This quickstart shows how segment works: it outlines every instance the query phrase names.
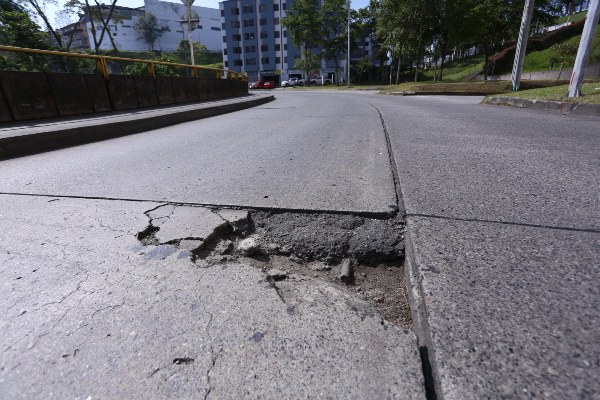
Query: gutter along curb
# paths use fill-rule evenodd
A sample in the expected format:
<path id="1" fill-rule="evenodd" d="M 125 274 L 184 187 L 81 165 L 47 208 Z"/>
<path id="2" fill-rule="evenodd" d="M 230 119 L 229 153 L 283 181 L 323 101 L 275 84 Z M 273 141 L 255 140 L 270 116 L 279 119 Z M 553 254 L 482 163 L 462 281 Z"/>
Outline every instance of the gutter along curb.
<path id="1" fill-rule="evenodd" d="M 591 116 L 600 116 L 600 104 L 585 104 L 573 102 L 552 101 L 499 96 L 488 97 L 487 104 L 496 105 L 506 105 L 515 107 L 541 110 L 556 111 L 565 114 L 571 114 Z"/>

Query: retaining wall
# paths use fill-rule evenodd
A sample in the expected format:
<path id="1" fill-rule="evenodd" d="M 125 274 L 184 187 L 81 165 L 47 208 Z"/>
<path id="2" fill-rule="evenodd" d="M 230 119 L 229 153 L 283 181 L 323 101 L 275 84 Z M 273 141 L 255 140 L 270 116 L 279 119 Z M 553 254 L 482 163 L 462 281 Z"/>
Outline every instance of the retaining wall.
<path id="1" fill-rule="evenodd" d="M 529 72 L 525 72 L 521 74 L 521 80 L 538 80 L 559 79 L 570 80 L 573 72 L 573 68 L 564 68 L 562 71 L 558 70 L 552 70 Z M 586 68 L 584 78 L 591 79 L 600 79 L 600 63 L 596 63 L 594 64 L 589 64 Z M 506 74 L 502 75 L 494 75 L 488 76 L 488 80 L 498 80 L 507 81 L 511 80 L 511 74 Z M 483 80 L 483 76 L 480 76 L 476 79 Z"/>
<path id="2" fill-rule="evenodd" d="M 248 85 L 245 81 L 213 78 L 170 77 L 158 76 L 154 79 L 150 76 L 110 75 L 106 83 L 101 75 L 8 71 L 0 71 L 0 122 L 19 121 L 43 118 L 78 115 L 151 107 L 159 105 L 179 104 L 203 100 L 239 96 L 248 94 Z"/>

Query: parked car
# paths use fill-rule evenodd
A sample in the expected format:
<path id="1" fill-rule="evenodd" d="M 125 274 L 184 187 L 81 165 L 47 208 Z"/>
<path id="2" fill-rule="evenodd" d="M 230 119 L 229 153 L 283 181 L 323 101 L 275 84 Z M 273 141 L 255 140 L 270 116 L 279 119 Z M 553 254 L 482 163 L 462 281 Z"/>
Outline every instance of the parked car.
<path id="1" fill-rule="evenodd" d="M 270 81 L 268 81 L 264 83 L 263 88 L 266 89 L 274 89 L 275 87 L 275 83 Z"/>
<path id="2" fill-rule="evenodd" d="M 322 84 L 327 85 L 332 83 L 332 81 L 328 78 L 326 77 L 316 76 L 311 79 L 311 85 L 320 85 Z"/>
<path id="3" fill-rule="evenodd" d="M 250 89 L 259 89 L 264 87 L 265 81 L 256 81 L 251 84 Z"/>
<path id="4" fill-rule="evenodd" d="M 305 79 L 299 78 L 290 78 L 289 80 L 285 81 L 284 80 L 281 84 L 282 87 L 304 86 L 306 83 Z"/>

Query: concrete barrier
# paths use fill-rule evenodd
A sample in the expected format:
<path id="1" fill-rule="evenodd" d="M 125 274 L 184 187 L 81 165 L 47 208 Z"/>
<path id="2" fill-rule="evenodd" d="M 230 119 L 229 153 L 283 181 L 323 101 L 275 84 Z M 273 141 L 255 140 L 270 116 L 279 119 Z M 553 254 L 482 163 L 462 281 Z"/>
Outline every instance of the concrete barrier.
<path id="1" fill-rule="evenodd" d="M 215 78 L 214 85 L 215 83 L 215 98 L 220 99 L 220 98 L 224 98 L 226 96 L 225 93 L 223 81 L 223 79 L 219 79 Z"/>
<path id="2" fill-rule="evenodd" d="M 136 94 L 133 76 L 129 75 L 111 75 L 107 84 L 111 100 L 115 110 L 124 110 L 137 108 L 139 107 Z"/>
<path id="3" fill-rule="evenodd" d="M 185 78 L 188 101 L 191 102 L 195 102 L 199 100 L 198 82 L 198 78 L 189 77 L 190 78 Z"/>
<path id="4" fill-rule="evenodd" d="M 207 100 L 209 97 L 208 89 L 207 78 L 199 78 L 197 81 L 198 88 L 199 100 Z"/>
<path id="5" fill-rule="evenodd" d="M 167 105 L 174 104 L 175 102 L 171 77 L 163 76 L 155 76 L 155 87 L 157 92 L 158 102 L 159 105 Z"/>
<path id="6" fill-rule="evenodd" d="M 45 73 L 12 71 L 3 71 L 0 75 L 0 84 L 6 97 L 7 103 L 13 117 L 17 121 L 33 119 L 55 117 L 59 115 L 53 95 Z"/>
<path id="7" fill-rule="evenodd" d="M 186 77 L 172 77 L 171 79 L 173 87 L 173 91 L 176 104 L 188 102 L 188 99 L 186 85 Z"/>
<path id="8" fill-rule="evenodd" d="M 206 84 L 208 96 L 209 99 L 215 99 L 217 98 L 217 94 L 215 89 L 216 85 L 216 78 L 206 78 Z"/>
<path id="9" fill-rule="evenodd" d="M 33 119 L 76 115 L 150 107 L 160 105 L 178 104 L 203 100 L 224 98 L 248 94 L 247 83 L 242 81 L 211 78 L 174 77 L 155 76 L 154 80 L 152 76 L 110 75 L 107 82 L 100 74 L 77 74 L 7 71 L 0 71 L 0 122 L 17 121 Z"/>
<path id="10" fill-rule="evenodd" d="M 84 74 L 84 77 L 91 102 L 93 106 L 95 112 L 107 112 L 112 110 L 111 105 L 110 98 L 107 89 L 106 85 L 101 75 L 97 74 Z"/>
<path id="11" fill-rule="evenodd" d="M 4 99 L 4 95 L 0 90 L 0 122 L 5 122 L 12 121 L 12 117 Z"/>
<path id="12" fill-rule="evenodd" d="M 154 78 L 151 76 L 133 76 L 134 80 L 136 94 L 139 107 L 149 107 L 158 105 L 157 93 L 155 87 Z"/>
<path id="13" fill-rule="evenodd" d="M 574 69 L 570 67 L 562 70 L 549 70 L 543 71 L 525 72 L 521 74 L 521 80 L 544 80 L 557 79 L 570 80 Z M 587 66 L 585 71 L 584 78 L 589 79 L 600 79 L 600 63 L 594 63 Z M 497 80 L 506 81 L 511 80 L 511 74 L 506 74 L 502 75 L 494 75 L 488 76 L 488 80 Z M 483 80 L 483 77 L 479 76 L 477 80 Z"/>
<path id="14" fill-rule="evenodd" d="M 94 113 L 94 108 L 92 104 L 85 79 L 83 74 L 61 73 L 47 73 L 48 82 L 52 90 L 54 99 L 60 116 L 66 116 L 87 114 Z"/>

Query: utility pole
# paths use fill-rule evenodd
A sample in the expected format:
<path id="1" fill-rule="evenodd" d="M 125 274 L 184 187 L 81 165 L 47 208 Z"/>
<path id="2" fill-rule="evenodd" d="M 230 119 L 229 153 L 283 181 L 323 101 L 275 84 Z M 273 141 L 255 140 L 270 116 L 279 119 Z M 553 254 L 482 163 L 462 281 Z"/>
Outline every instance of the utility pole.
<path id="1" fill-rule="evenodd" d="M 195 65 L 192 36 L 192 31 L 193 29 L 192 22 L 199 22 L 199 18 L 192 18 L 192 13 L 191 6 L 195 0 L 181 0 L 183 4 L 187 6 L 187 18 L 181 18 L 180 22 L 185 31 L 184 24 L 187 24 L 188 28 L 189 36 L 189 40 L 191 59 L 191 65 Z"/>
<path id="2" fill-rule="evenodd" d="M 534 5 L 534 0 L 526 0 L 525 7 L 523 13 L 522 21 L 516 51 L 513 67 L 511 79 L 513 91 L 518 91 L 526 50 L 527 43 Z"/>
<path id="3" fill-rule="evenodd" d="M 592 48 L 592 45 L 598 24 L 600 13 L 600 0 L 591 0 L 589 6 L 586 20 L 573 70 L 573 74 L 570 83 L 569 90 L 566 96 L 568 98 L 575 97 L 579 97 L 581 93 L 581 88 L 583 81 L 586 68 Z"/>
<path id="4" fill-rule="evenodd" d="M 351 2 L 352 1 L 348 0 L 348 30 L 348 34 L 347 55 L 347 66 L 346 64 L 347 72 L 347 87 L 349 90 L 350 86 L 350 10 Z"/>

